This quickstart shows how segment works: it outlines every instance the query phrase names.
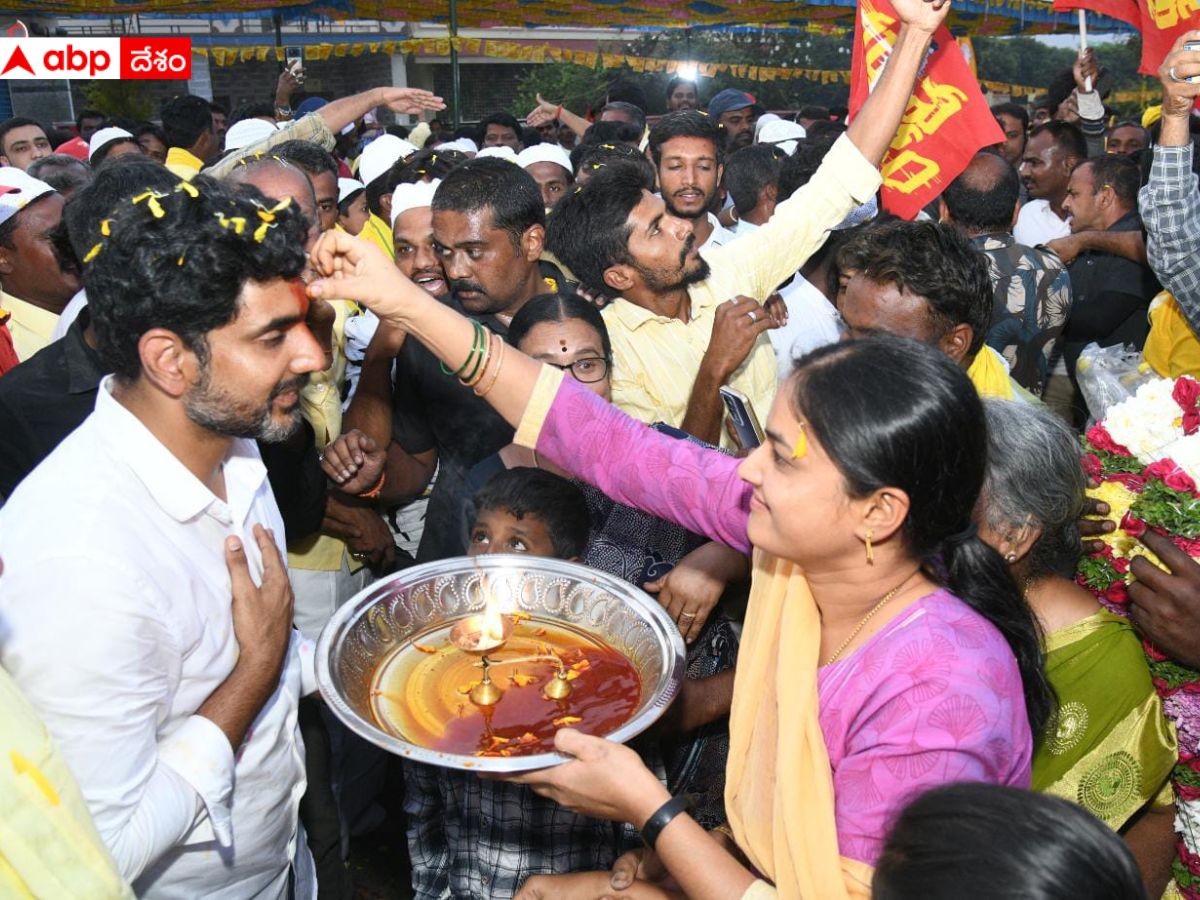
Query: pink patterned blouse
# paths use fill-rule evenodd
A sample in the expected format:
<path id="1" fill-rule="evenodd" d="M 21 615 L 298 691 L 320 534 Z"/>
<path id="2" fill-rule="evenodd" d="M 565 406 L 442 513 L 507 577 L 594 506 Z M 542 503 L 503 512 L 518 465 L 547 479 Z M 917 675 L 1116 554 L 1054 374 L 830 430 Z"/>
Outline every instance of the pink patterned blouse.
<path id="1" fill-rule="evenodd" d="M 1017 663 L 1004 638 L 993 625 L 952 594 L 940 589 L 919 600 L 850 655 L 818 672 L 820 720 L 833 773 L 839 846 L 843 855 L 874 866 L 890 823 L 910 798 L 936 786 L 960 780 L 1029 787 L 1032 743 Z M 738 459 L 663 435 L 619 411 L 566 377 L 548 405 L 536 394 L 518 433 L 518 442 L 536 442 L 537 452 L 618 501 L 646 511 L 745 552 L 751 550 L 746 533 L 750 487 L 737 476 Z M 554 383 L 543 377 L 538 391 L 552 389 Z"/>

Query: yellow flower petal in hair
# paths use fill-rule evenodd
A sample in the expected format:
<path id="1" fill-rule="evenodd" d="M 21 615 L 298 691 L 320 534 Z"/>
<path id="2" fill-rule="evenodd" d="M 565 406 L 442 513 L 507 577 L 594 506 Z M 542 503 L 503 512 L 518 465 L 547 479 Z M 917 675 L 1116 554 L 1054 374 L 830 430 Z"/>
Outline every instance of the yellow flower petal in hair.
<path id="1" fill-rule="evenodd" d="M 253 237 L 256 243 L 262 243 L 266 236 L 269 229 L 275 226 L 272 224 L 265 221 L 254 230 Z"/>
<path id="2" fill-rule="evenodd" d="M 280 211 L 289 207 L 291 202 L 291 198 L 286 198 L 269 209 L 263 207 L 255 201 L 255 205 L 259 207 L 257 215 L 260 220 L 265 223 L 271 223 L 275 221 L 275 214 Z"/>
<path id="3" fill-rule="evenodd" d="M 798 421 L 799 433 L 793 448 L 792 455 L 793 460 L 801 459 L 807 455 L 808 449 L 808 441 L 806 431 L 806 424 L 802 421 Z"/>
<path id="4" fill-rule="evenodd" d="M 93 246 L 83 258 L 82 262 L 86 264 L 95 259 L 102 249 L 102 243 L 98 243 Z"/>
<path id="5" fill-rule="evenodd" d="M 159 203 L 159 199 L 166 196 L 158 193 L 152 190 L 148 190 L 132 198 L 132 203 L 137 204 L 145 202 L 154 217 L 160 219 L 166 215 L 165 211 Z"/>
<path id="6" fill-rule="evenodd" d="M 180 181 L 175 190 L 187 193 L 191 198 L 196 199 L 200 196 L 199 190 L 193 185 L 186 181 Z"/>
<path id="7" fill-rule="evenodd" d="M 216 215 L 221 226 L 232 230 L 239 235 L 243 234 L 246 224 L 246 218 L 239 216 L 227 217 L 225 214 L 217 212 Z"/>
<path id="8" fill-rule="evenodd" d="M 100 221 L 100 234 L 105 237 L 111 236 L 111 226 L 112 220 L 107 218 Z"/>

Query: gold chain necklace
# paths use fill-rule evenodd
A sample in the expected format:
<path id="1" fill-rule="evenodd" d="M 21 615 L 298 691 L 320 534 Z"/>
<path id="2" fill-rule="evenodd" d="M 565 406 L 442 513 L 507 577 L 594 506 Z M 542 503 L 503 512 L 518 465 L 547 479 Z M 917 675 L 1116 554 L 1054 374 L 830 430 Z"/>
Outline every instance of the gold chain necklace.
<path id="1" fill-rule="evenodd" d="M 838 648 L 826 661 L 823 665 L 827 666 L 835 662 L 876 613 L 880 611 L 888 602 L 895 597 L 912 576 L 910 575 L 894 588 L 887 593 L 863 618 Z"/>

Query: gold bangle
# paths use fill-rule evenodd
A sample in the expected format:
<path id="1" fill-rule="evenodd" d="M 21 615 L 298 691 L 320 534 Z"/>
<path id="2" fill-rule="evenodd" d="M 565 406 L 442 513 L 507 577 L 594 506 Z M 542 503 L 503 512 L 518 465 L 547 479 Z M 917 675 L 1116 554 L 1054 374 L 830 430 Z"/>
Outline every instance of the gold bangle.
<path id="1" fill-rule="evenodd" d="M 495 385 L 499 377 L 504 358 L 505 343 L 503 339 L 499 339 L 499 349 L 497 354 L 496 363 L 491 379 L 485 387 L 478 387 L 474 389 L 474 393 L 481 398 L 487 395 Z"/>

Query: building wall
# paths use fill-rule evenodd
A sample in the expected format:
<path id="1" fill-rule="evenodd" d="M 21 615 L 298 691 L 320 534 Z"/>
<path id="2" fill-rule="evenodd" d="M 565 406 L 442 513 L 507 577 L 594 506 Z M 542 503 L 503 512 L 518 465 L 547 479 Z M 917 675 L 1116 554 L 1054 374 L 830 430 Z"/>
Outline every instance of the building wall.
<path id="1" fill-rule="evenodd" d="M 529 110 L 517 110 L 514 103 L 519 84 L 535 64 L 521 64 L 482 62 L 460 62 L 460 84 L 462 99 L 461 120 L 465 122 L 477 121 L 491 113 L 500 110 L 510 111 L 520 117 Z M 427 88 L 445 99 L 450 105 L 452 93 L 452 77 L 449 63 L 427 63 L 413 60 L 409 65 L 410 84 Z"/>

